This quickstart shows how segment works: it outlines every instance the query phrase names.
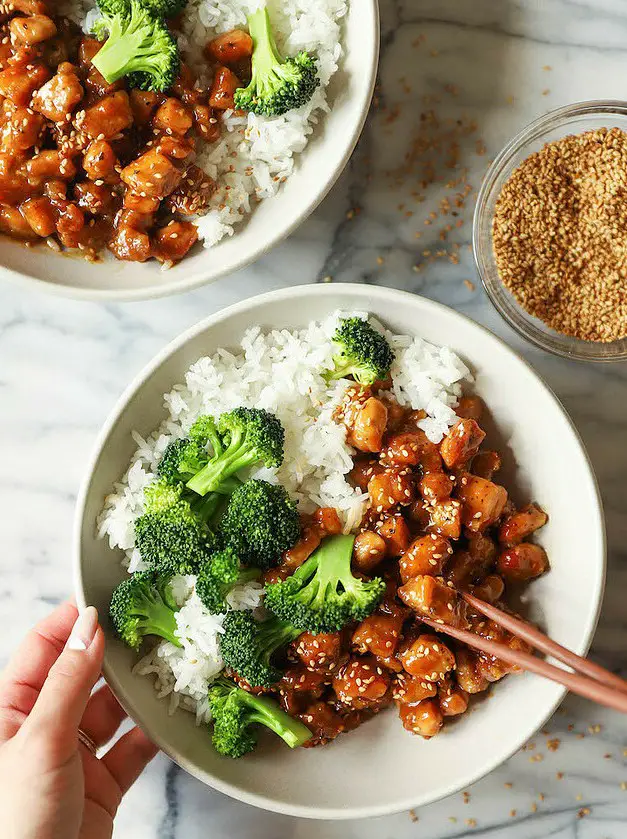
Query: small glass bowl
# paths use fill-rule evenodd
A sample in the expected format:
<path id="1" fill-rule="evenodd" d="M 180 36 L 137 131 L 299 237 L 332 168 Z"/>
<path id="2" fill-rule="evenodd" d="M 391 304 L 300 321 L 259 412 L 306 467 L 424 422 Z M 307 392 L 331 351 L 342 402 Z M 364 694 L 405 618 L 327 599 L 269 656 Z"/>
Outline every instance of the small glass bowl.
<path id="1" fill-rule="evenodd" d="M 550 112 L 531 123 L 508 143 L 493 162 L 484 179 L 478 197 L 473 220 L 473 250 L 478 272 L 488 296 L 503 318 L 522 336 L 540 348 L 560 356 L 585 361 L 614 361 L 627 358 L 627 338 L 608 343 L 586 341 L 556 332 L 540 320 L 526 312 L 501 281 L 493 252 L 492 227 L 496 203 L 505 182 L 524 159 L 547 143 L 569 135 L 605 127 L 617 127 L 627 132 L 627 101 L 595 100 L 569 105 Z"/>

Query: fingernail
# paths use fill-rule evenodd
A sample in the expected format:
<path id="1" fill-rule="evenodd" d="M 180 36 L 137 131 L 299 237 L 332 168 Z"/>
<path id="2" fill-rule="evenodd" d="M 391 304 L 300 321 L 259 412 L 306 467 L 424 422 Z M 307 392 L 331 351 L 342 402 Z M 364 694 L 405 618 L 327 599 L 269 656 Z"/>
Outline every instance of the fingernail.
<path id="1" fill-rule="evenodd" d="M 80 612 L 74 625 L 70 636 L 67 643 L 67 648 L 76 651 L 86 651 L 94 639 L 98 626 L 98 613 L 95 607 L 89 606 Z"/>

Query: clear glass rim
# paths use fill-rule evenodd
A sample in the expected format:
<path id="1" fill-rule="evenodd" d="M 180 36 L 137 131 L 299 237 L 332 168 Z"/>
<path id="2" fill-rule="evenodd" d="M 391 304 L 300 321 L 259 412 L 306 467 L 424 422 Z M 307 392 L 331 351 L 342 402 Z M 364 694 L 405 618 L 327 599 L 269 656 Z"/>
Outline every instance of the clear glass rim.
<path id="1" fill-rule="evenodd" d="M 473 216 L 472 243 L 475 264 L 484 289 L 492 304 L 506 322 L 522 337 L 537 347 L 558 356 L 574 360 L 594 362 L 616 362 L 627 358 L 627 348 L 624 340 L 605 344 L 600 342 L 589 342 L 554 333 L 555 337 L 544 333 L 537 327 L 531 327 L 516 310 L 512 302 L 508 308 L 500 298 L 491 273 L 496 273 L 499 290 L 505 290 L 495 266 L 492 251 L 491 233 L 488 247 L 484 238 L 485 221 L 489 222 L 490 232 L 492 219 L 489 207 L 490 199 L 495 186 L 510 162 L 523 148 L 553 129 L 558 128 L 579 117 L 613 114 L 627 118 L 627 100 L 590 100 L 570 104 L 551 111 L 537 118 L 522 129 L 504 146 L 489 167 L 483 179 L 478 195 Z M 612 349 L 612 343 L 621 344 L 620 348 Z M 566 345 L 567 340 L 572 342 L 570 347 Z"/>

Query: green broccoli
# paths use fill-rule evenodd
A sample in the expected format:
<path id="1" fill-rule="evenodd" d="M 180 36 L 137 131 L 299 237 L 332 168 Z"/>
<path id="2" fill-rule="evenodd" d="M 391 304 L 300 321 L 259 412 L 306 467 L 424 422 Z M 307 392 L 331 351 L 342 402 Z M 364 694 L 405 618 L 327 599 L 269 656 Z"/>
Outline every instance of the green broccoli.
<path id="1" fill-rule="evenodd" d="M 254 695 L 242 689 L 227 679 L 221 678 L 213 683 L 209 690 L 209 700 L 213 718 L 213 745 L 218 753 L 233 758 L 238 758 L 251 751 L 257 746 L 257 739 L 252 726 L 262 725 L 274 732 L 291 748 L 301 746 L 311 738 L 312 733 L 303 723 L 284 712 L 276 702 L 264 696 Z"/>
<path id="2" fill-rule="evenodd" d="M 233 550 L 227 548 L 213 555 L 210 561 L 201 568 L 196 581 L 196 592 L 201 601 L 211 614 L 218 614 L 226 612 L 228 608 L 226 597 L 234 586 L 260 578 L 260 569 L 252 568 L 243 568 L 237 555 Z"/>
<path id="3" fill-rule="evenodd" d="M 142 6 L 147 9 L 150 13 L 156 17 L 167 18 L 173 17 L 181 13 L 187 4 L 187 0 L 140 0 Z M 102 12 L 111 15 L 119 14 L 126 15 L 130 12 L 131 0 L 98 0 L 98 6 Z"/>
<path id="4" fill-rule="evenodd" d="M 294 545 L 300 537 L 300 522 L 296 506 L 283 487 L 260 480 L 254 479 L 245 483 L 232 494 L 220 524 L 220 534 L 224 543 L 232 547 L 245 564 L 267 569 L 276 565 L 282 553 Z"/>
<path id="5" fill-rule="evenodd" d="M 94 23 L 94 32 L 98 38 L 106 41 L 91 62 L 110 84 L 126 76 L 131 87 L 162 93 L 172 86 L 179 72 L 180 60 L 178 45 L 163 19 L 156 15 L 140 0 L 101 0 L 100 8 L 104 15 Z M 163 3 L 164 7 L 171 4 Z M 153 5 L 155 0 L 149 0 Z"/>
<path id="6" fill-rule="evenodd" d="M 178 608 L 169 589 L 170 580 L 168 576 L 151 572 L 137 573 L 120 583 L 113 592 L 110 607 L 110 616 L 115 629 L 125 644 L 136 650 L 139 649 L 145 636 L 156 635 L 179 647 L 183 646 L 174 633 L 177 627 L 175 615 Z"/>
<path id="7" fill-rule="evenodd" d="M 157 468 L 158 476 L 171 484 L 184 483 L 192 477 L 208 463 L 209 456 L 205 446 L 189 437 L 172 440 L 166 448 Z"/>
<path id="8" fill-rule="evenodd" d="M 224 663 L 253 687 L 272 687 L 281 677 L 283 672 L 273 665 L 272 658 L 275 653 L 285 647 L 303 632 L 292 625 L 273 616 L 262 622 L 255 621 L 251 611 L 228 611 L 223 623 L 224 632 L 220 638 L 220 648 Z"/>
<path id="9" fill-rule="evenodd" d="M 224 482 L 243 469 L 258 463 L 262 463 L 267 466 L 280 466 L 283 460 L 284 430 L 280 422 L 273 414 L 261 409 L 252 409 L 240 407 L 221 416 L 218 425 L 218 429 L 226 447 L 220 455 L 211 459 L 209 463 L 187 482 L 187 488 L 203 496 L 210 492 L 219 491 Z"/>
<path id="10" fill-rule="evenodd" d="M 351 561 L 354 536 L 338 535 L 326 538 L 317 550 L 286 580 L 267 585 L 265 605 L 281 619 L 289 622 L 303 631 L 318 633 L 338 631 L 350 622 L 363 620 L 375 609 L 385 590 L 385 581 L 379 578 L 366 581 L 354 577 L 351 570 Z"/>
<path id="11" fill-rule="evenodd" d="M 379 380 L 384 380 L 388 377 L 394 358 L 394 353 L 385 338 L 370 326 L 367 320 L 356 317 L 342 319 L 334 335 L 333 342 L 338 348 L 338 353 L 333 357 L 334 368 L 326 373 L 327 380 L 335 380 L 351 376 L 362 385 L 370 385 Z"/>
<path id="12" fill-rule="evenodd" d="M 278 116 L 307 103 L 320 83 L 314 58 L 305 51 L 301 51 L 294 57 L 282 59 L 275 42 L 267 9 L 265 6 L 248 15 L 249 32 L 253 40 L 254 50 L 252 60 L 252 76 L 249 86 L 235 90 L 234 100 L 236 108 L 265 116 Z"/>
<path id="13" fill-rule="evenodd" d="M 143 560 L 153 569 L 170 574 L 195 574 L 209 558 L 216 546 L 216 538 L 210 526 L 216 511 L 216 506 L 221 500 L 220 496 L 214 495 L 201 499 L 196 496 L 197 502 L 193 507 L 183 495 L 183 485 L 176 487 L 162 480 L 146 487 L 144 494 L 145 503 L 144 512 L 135 522 L 135 543 Z"/>

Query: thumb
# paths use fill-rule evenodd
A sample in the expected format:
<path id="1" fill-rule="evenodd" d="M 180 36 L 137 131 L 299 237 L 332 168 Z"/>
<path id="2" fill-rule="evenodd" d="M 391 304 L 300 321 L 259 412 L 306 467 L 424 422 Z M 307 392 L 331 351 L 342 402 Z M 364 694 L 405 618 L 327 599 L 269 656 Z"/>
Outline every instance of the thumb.
<path id="1" fill-rule="evenodd" d="M 99 678 L 104 654 L 104 635 L 98 624 L 98 613 L 94 606 L 90 606 L 79 614 L 63 651 L 51 669 L 32 710 L 23 727 L 25 735 L 44 732 L 56 758 L 63 762 L 75 752 L 79 726 L 93 687 Z"/>

